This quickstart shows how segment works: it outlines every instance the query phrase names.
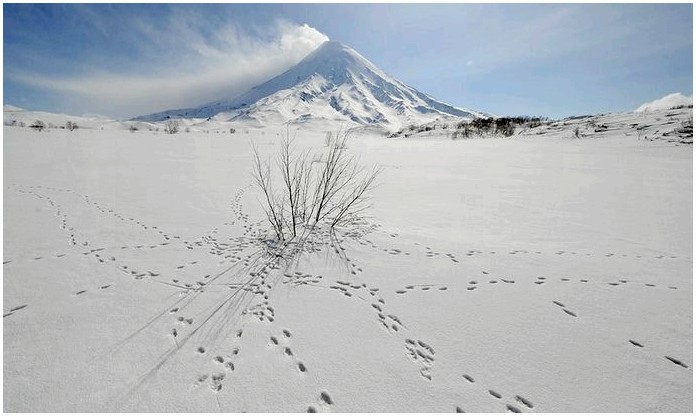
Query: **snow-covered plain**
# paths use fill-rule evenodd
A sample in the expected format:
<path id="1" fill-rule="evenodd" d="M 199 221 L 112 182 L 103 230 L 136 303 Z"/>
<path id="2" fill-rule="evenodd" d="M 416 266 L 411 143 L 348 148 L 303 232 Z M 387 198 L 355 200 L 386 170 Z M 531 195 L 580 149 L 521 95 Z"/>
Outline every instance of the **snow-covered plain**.
<path id="1" fill-rule="evenodd" d="M 693 399 L 692 322 L 692 147 L 639 139 L 626 117 L 641 125 L 644 114 L 622 115 L 599 136 L 574 139 L 572 123 L 508 139 L 449 140 L 448 134 L 392 139 L 368 132 L 355 132 L 348 149 L 366 163 L 384 167 L 366 224 L 341 230 L 335 242 L 322 234 L 314 236 L 298 258 L 268 256 L 262 236 L 269 235 L 256 189 L 251 184 L 251 141 L 266 155 L 278 151 L 278 129 L 254 129 L 233 134 L 195 132 L 172 135 L 116 130 L 52 130 L 41 133 L 18 127 L 4 127 L 4 352 L 4 410 L 12 412 L 119 411 L 158 412 L 457 412 L 691 412 Z M 300 130 L 295 144 L 321 150 L 326 129 Z"/>

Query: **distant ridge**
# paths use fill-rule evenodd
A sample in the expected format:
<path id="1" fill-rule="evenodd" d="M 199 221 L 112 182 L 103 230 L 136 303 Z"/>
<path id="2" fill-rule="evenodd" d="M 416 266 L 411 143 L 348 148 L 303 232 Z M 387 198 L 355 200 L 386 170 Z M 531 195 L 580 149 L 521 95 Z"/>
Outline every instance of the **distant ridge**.
<path id="1" fill-rule="evenodd" d="M 669 109 L 674 107 L 681 106 L 693 105 L 693 96 L 686 96 L 680 93 L 672 93 L 654 101 L 643 104 L 636 109 L 635 112 L 640 112 L 660 110 Z"/>

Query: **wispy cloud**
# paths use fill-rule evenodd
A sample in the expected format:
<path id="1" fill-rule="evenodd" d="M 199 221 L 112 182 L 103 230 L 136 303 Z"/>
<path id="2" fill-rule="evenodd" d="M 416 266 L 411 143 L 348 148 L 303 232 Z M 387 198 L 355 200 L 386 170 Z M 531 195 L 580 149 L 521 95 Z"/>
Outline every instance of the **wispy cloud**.
<path id="1" fill-rule="evenodd" d="M 329 38 L 308 25 L 300 25 L 279 21 L 257 33 L 244 32 L 232 24 L 214 25 L 202 16 L 189 11 L 185 14 L 174 12 L 157 24 L 135 18 L 128 23 L 128 41 L 132 43 L 133 57 L 122 62 L 105 61 L 104 67 L 92 62 L 82 67 L 88 69 L 81 73 L 68 76 L 37 72 L 18 71 L 5 74 L 11 79 L 35 87 L 51 90 L 60 94 L 71 108 L 84 108 L 118 117 L 129 117 L 167 109 L 199 105 L 212 100 L 231 98 L 289 68 Z M 98 24 L 98 19 L 92 19 L 93 24 Z"/>

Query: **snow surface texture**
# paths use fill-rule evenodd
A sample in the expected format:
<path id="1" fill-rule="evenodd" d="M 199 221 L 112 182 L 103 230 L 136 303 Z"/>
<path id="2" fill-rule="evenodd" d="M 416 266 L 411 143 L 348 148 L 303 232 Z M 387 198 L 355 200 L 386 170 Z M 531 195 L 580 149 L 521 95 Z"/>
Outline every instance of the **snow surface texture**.
<path id="1" fill-rule="evenodd" d="M 638 107 L 635 111 L 638 112 L 642 112 L 660 110 L 665 110 L 680 106 L 686 106 L 693 105 L 693 96 L 686 96 L 680 93 L 673 93 L 661 98 L 651 102 L 645 103 Z"/>
<path id="2" fill-rule="evenodd" d="M 86 412 L 95 411 L 190 412 L 691 412 L 693 399 L 692 322 L 692 148 L 662 141 L 638 140 L 632 125 L 654 124 L 656 115 L 606 115 L 609 129 L 600 135 L 573 139 L 574 125 L 543 126 L 544 134 L 527 133 L 507 139 L 451 140 L 446 136 L 388 139 L 366 131 L 351 138 L 348 151 L 384 168 L 367 223 L 340 230 L 335 241 L 318 232 L 301 247 L 272 248 L 263 237 L 269 235 L 257 191 L 251 184 L 251 140 L 269 156 L 278 150 L 277 130 L 269 128 L 231 134 L 197 132 L 177 135 L 92 129 L 35 131 L 17 127 L 4 127 L 4 412 Z M 322 149 L 325 131 L 299 131 L 296 146 Z"/>
<path id="3" fill-rule="evenodd" d="M 363 125 L 372 124 L 399 126 L 415 123 L 419 124 L 439 118 L 466 117 L 471 118 L 486 115 L 479 112 L 454 107 L 436 100 L 400 82 L 382 71 L 351 48 L 334 41 L 327 41 L 294 67 L 272 79 L 231 100 L 216 102 L 196 108 L 167 111 L 137 118 L 144 121 L 160 121 L 170 118 L 204 118 L 215 117 L 220 120 L 251 120 L 258 125 L 279 124 L 284 122 L 305 123 L 319 120 L 331 120 Z"/>

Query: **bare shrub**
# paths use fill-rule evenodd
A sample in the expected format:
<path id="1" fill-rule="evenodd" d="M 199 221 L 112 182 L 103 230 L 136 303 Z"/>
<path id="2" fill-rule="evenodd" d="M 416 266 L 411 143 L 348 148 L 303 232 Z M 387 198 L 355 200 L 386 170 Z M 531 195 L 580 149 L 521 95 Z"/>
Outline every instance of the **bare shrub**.
<path id="1" fill-rule="evenodd" d="M 173 120 L 169 119 L 165 124 L 164 128 L 164 132 L 168 134 L 174 134 L 178 133 L 179 129 L 179 123 L 177 120 Z"/>
<path id="2" fill-rule="evenodd" d="M 65 127 L 67 129 L 71 131 L 78 129 L 78 126 L 76 122 L 71 121 L 67 121 Z"/>
<path id="3" fill-rule="evenodd" d="M 279 241 L 284 241 L 284 231 L 282 215 L 282 203 L 278 204 L 278 199 L 272 187 L 271 178 L 270 163 L 262 161 L 257 148 L 253 146 L 254 162 L 254 168 L 253 175 L 256 183 L 263 193 L 265 198 L 264 208 L 267 218 L 271 225 Z"/>
<path id="4" fill-rule="evenodd" d="M 348 133 L 339 131 L 332 139 L 324 151 L 311 157 L 309 151 L 297 152 L 287 131 L 282 137 L 280 150 L 276 157 L 274 165 L 278 178 L 275 182 L 272 177 L 271 160 L 262 160 L 257 148 L 253 146 L 254 162 L 253 177 L 264 196 L 263 206 L 268 220 L 279 241 L 285 241 L 297 237 L 302 229 L 325 225 L 331 229 L 355 221 L 365 209 L 369 208 L 370 194 L 380 170 L 376 166 L 369 169 L 362 167 L 358 158 L 347 153 Z"/>
<path id="5" fill-rule="evenodd" d="M 35 122 L 30 125 L 30 128 L 40 132 L 44 130 L 46 127 L 44 122 L 40 120 L 36 120 Z"/>

